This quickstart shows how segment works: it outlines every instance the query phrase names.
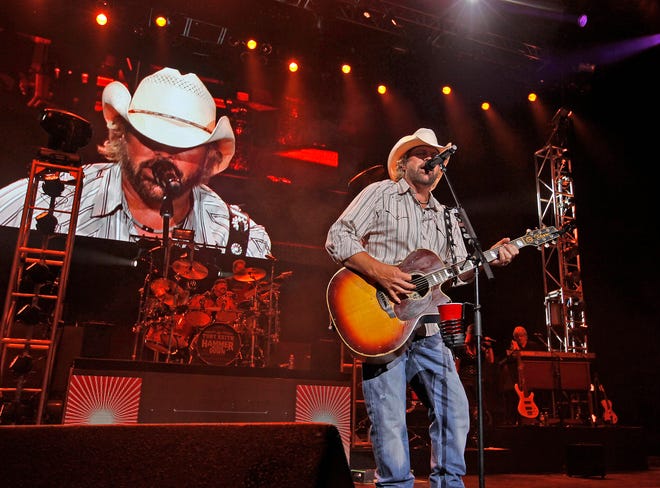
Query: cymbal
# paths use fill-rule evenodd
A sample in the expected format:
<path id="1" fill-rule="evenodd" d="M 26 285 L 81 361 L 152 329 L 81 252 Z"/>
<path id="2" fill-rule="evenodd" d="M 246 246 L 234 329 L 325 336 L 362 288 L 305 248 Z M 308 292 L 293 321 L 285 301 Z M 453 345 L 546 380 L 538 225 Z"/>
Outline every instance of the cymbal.
<path id="1" fill-rule="evenodd" d="M 186 260 L 177 260 L 172 263 L 172 269 L 179 275 L 187 279 L 196 280 L 202 280 L 208 276 L 208 270 L 205 266 L 198 262 L 190 262 Z"/>
<path id="2" fill-rule="evenodd" d="M 186 293 L 179 285 L 172 281 L 165 278 L 159 278 L 151 282 L 150 288 L 156 297 L 162 302 L 170 306 L 179 306 L 186 302 Z"/>
<path id="3" fill-rule="evenodd" d="M 245 268 L 239 273 L 234 274 L 233 279 L 237 281 L 244 282 L 251 282 L 258 281 L 262 279 L 266 276 L 266 271 L 262 269 L 253 267 L 248 267 L 250 268 Z"/>

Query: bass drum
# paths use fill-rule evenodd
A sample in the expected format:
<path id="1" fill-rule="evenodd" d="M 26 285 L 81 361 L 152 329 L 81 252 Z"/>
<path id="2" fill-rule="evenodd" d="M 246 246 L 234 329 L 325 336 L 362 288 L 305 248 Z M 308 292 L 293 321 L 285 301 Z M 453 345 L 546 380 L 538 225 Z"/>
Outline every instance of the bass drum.
<path id="1" fill-rule="evenodd" d="M 196 335 L 191 344 L 192 355 L 207 365 L 224 366 L 232 364 L 240 357 L 241 341 L 239 334 L 229 325 L 222 323 L 215 323 L 203 329 Z"/>

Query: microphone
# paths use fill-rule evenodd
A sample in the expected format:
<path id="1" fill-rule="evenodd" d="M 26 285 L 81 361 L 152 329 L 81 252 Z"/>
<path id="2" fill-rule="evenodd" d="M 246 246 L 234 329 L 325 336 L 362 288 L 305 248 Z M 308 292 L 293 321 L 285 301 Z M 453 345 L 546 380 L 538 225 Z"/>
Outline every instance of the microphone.
<path id="1" fill-rule="evenodd" d="M 455 153 L 457 149 L 457 145 L 452 145 L 441 153 L 436 155 L 425 163 L 423 169 L 428 172 L 432 171 L 435 167 L 445 162 L 449 157 Z"/>
<path id="2" fill-rule="evenodd" d="M 182 189 L 182 183 L 176 171 L 174 164 L 167 160 L 163 159 L 158 159 L 151 167 L 157 185 L 163 188 L 167 194 L 174 196 L 178 195 Z"/>
<path id="3" fill-rule="evenodd" d="M 546 343 L 546 337 L 542 334 L 538 332 L 534 332 L 533 334 L 540 343 L 545 345 Z"/>

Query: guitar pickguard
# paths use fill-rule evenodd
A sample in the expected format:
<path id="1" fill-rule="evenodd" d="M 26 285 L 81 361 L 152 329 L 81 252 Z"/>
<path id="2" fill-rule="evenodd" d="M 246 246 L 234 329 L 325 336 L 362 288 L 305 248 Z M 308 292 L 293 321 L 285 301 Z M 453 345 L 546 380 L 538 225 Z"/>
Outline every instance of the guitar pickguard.
<path id="1" fill-rule="evenodd" d="M 396 318 L 395 314 L 390 301 L 386 293 L 381 290 L 377 290 L 376 294 L 376 298 L 381 307 L 387 314 L 391 318 Z"/>

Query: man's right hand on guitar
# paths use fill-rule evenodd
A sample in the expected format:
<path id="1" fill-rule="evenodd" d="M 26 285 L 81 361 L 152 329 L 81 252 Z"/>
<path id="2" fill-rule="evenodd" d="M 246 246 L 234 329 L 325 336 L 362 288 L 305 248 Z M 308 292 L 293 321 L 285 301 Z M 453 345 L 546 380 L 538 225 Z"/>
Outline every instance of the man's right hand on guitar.
<path id="1" fill-rule="evenodd" d="M 415 285 L 411 283 L 412 275 L 403 271 L 398 266 L 385 264 L 373 258 L 365 252 L 361 252 L 354 255 L 347 259 L 344 264 L 349 268 L 360 273 L 379 285 L 388 295 L 393 302 L 399 304 L 404 297 L 412 292 L 416 289 Z"/>

